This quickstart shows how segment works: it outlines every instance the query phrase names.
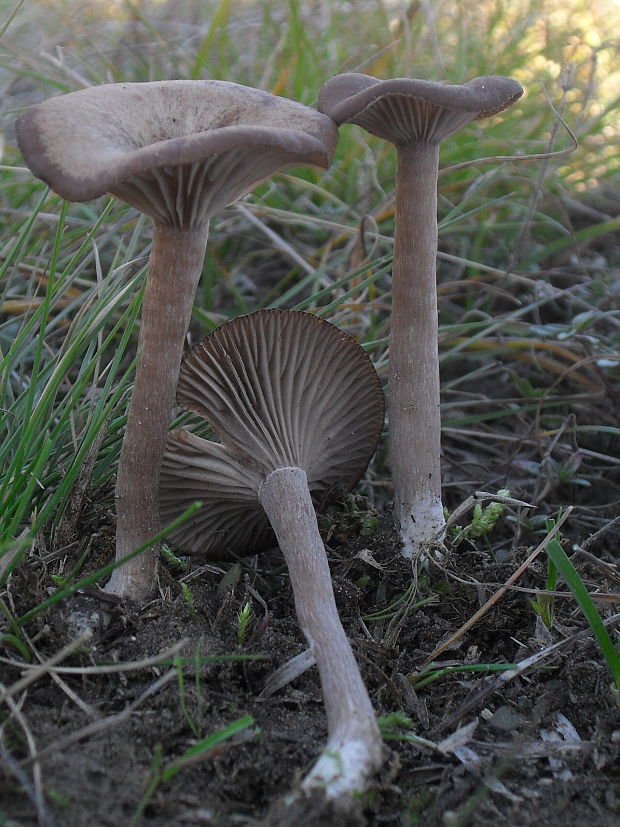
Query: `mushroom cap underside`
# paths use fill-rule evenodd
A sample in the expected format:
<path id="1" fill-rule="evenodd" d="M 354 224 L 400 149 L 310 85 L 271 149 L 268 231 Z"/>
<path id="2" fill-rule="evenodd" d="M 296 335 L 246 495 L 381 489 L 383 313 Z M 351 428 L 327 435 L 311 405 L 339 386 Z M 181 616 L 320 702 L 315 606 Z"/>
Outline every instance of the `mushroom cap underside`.
<path id="1" fill-rule="evenodd" d="M 223 190 L 216 208 L 221 208 L 279 169 L 299 163 L 328 167 L 337 141 L 337 129 L 329 117 L 296 102 L 258 90 L 225 81 L 178 81 L 144 83 L 106 84 L 51 98 L 28 109 L 16 122 L 16 134 L 24 159 L 34 173 L 67 200 L 85 201 L 110 192 L 130 202 L 135 189 L 148 189 L 151 170 L 173 180 L 180 166 L 195 185 Z M 168 199 L 175 194 L 164 187 Z"/>
<path id="2" fill-rule="evenodd" d="M 249 457 L 267 474 L 279 467 L 297 466 L 306 472 L 311 490 L 324 489 L 340 484 L 348 488 L 355 484 L 366 467 L 377 445 L 384 419 L 384 397 L 376 371 L 364 350 L 352 337 L 314 314 L 288 310 L 262 310 L 232 320 L 221 326 L 184 356 L 176 395 L 179 405 L 206 418 L 229 450 Z"/>
<path id="3" fill-rule="evenodd" d="M 347 73 L 331 78 L 321 90 L 318 101 L 318 110 L 328 115 L 339 125 L 346 122 L 358 124 L 370 132 L 399 146 L 416 141 L 439 142 L 472 120 L 482 119 L 498 113 L 512 105 L 524 93 L 521 85 L 513 79 L 494 75 L 477 77 L 461 85 L 454 85 L 408 78 L 381 80 L 364 74 Z"/>
<path id="4" fill-rule="evenodd" d="M 258 553 L 276 545 L 275 538 L 264 511 L 258 500 L 257 493 L 262 477 L 254 467 L 245 465 L 243 461 L 221 445 L 201 438 L 184 429 L 176 429 L 169 434 L 162 464 L 159 499 L 161 520 L 164 525 L 178 517 L 197 500 L 203 504 L 189 519 L 171 533 L 170 538 L 177 546 L 187 552 L 208 559 L 226 560 Z"/>
<path id="5" fill-rule="evenodd" d="M 379 379 L 366 353 L 352 337 L 315 315 L 296 311 L 264 310 L 237 318 L 221 326 L 184 356 L 177 395 L 179 405 L 206 418 L 222 442 L 222 446 L 173 433 L 169 438 L 162 470 L 160 496 L 162 519 L 170 521 L 196 499 L 205 503 L 193 522 L 197 529 L 171 535 L 185 550 L 211 556 L 251 554 L 272 542 L 272 534 L 259 535 L 256 525 L 240 541 L 226 528 L 217 531 L 218 540 L 212 542 L 201 530 L 212 518 L 213 502 L 224 499 L 232 515 L 231 489 L 238 485 L 240 472 L 245 493 L 237 502 L 239 523 L 250 503 L 261 511 L 257 494 L 263 479 L 277 468 L 295 466 L 305 470 L 310 491 L 320 496 L 333 490 L 348 491 L 363 473 L 375 450 L 382 429 L 384 414 L 384 399 Z M 218 463 L 228 457 L 235 484 L 219 485 L 213 474 L 211 458 L 201 470 L 197 463 L 200 445 L 206 446 L 210 457 L 216 451 Z M 193 480 L 188 493 L 184 481 L 187 476 Z M 242 532 L 231 518 L 235 533 Z"/>

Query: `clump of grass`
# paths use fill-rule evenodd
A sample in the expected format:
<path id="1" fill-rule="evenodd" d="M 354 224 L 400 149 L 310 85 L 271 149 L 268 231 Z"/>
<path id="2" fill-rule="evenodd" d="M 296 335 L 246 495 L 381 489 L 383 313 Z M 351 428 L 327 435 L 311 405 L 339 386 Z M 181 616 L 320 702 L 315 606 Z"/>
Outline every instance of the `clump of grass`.
<path id="1" fill-rule="evenodd" d="M 479 501 L 474 506 L 470 523 L 466 526 L 453 525 L 450 529 L 453 544 L 456 545 L 460 542 L 466 539 L 478 539 L 490 533 L 494 528 L 497 522 L 504 512 L 505 508 L 505 504 L 500 501 L 493 501 L 484 507 Z M 509 489 L 499 489 L 496 495 L 504 499 L 510 497 L 510 493 Z"/>
<path id="2" fill-rule="evenodd" d="M 554 611 L 553 611 L 555 596 L 553 593 L 556 589 L 558 577 L 558 571 L 550 556 L 547 557 L 547 574 L 544 587 L 544 591 L 537 595 L 536 599 L 530 601 L 530 605 L 539 616 L 548 629 L 553 628 L 554 620 Z"/>
<path id="3" fill-rule="evenodd" d="M 246 642 L 253 615 L 253 608 L 251 602 L 246 602 L 239 611 L 236 616 L 236 639 L 238 644 L 242 645 Z"/>
<path id="4" fill-rule="evenodd" d="M 176 555 L 167 543 L 163 543 L 161 547 L 161 555 L 163 560 L 172 570 L 182 574 L 188 572 L 188 566 L 187 562 Z"/>
<path id="5" fill-rule="evenodd" d="M 196 614 L 196 609 L 193 595 L 189 586 L 186 582 L 180 581 L 179 583 L 183 600 L 188 608 L 192 614 Z"/>

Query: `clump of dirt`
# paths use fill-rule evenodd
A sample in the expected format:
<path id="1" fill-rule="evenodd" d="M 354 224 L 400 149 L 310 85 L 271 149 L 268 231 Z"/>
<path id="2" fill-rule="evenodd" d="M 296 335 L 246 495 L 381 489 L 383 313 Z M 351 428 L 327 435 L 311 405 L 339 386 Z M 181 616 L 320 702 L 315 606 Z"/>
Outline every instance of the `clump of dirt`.
<path id="1" fill-rule="evenodd" d="M 364 509 L 358 499 L 339 515 L 331 510 L 321 523 L 329 550 L 337 602 L 379 717 L 385 715 L 386 763 L 375 784 L 349 815 L 323 811 L 309 798 L 292 813 L 281 800 L 314 761 L 326 739 L 326 727 L 318 675 L 314 666 L 268 697 L 261 695 L 268 676 L 307 647 L 296 621 L 288 575 L 278 550 L 234 564 L 214 565 L 184 574 L 183 585 L 166 564 L 160 572 L 160 597 L 139 611 L 84 595 L 32 621 L 26 629 L 43 661 L 68 642 L 66 612 L 95 607 L 108 624 L 101 634 L 64 658 L 57 673 L 47 669 L 14 696 L 2 716 L 0 812 L 10 825 L 152 825 L 339 825 L 504 823 L 508 824 L 607 825 L 620 822 L 620 727 L 608 670 L 571 597 L 555 598 L 553 628 L 542 625 L 532 607 L 533 594 L 512 589 L 466 633 L 436 658 L 442 665 L 468 668 L 439 675 L 422 669 L 435 647 L 455 632 L 515 570 L 532 549 L 524 547 L 494 555 L 483 541 L 462 543 L 438 561 L 429 560 L 412 588 L 411 568 L 402 560 L 388 519 Z M 2 687 L 12 686 L 33 668 L 9 652 L 0 664 Z M 517 664 L 548 649 L 550 653 L 527 671 L 478 671 L 481 664 Z M 536 561 L 518 583 L 525 590 L 544 587 L 545 567 Z M 17 609 L 27 593 L 18 582 L 33 572 L 25 565 L 13 575 L 9 590 Z M 252 612 L 245 634 L 240 633 L 239 614 L 249 603 Z M 237 728 L 228 738 L 204 740 L 228 727 Z M 599 572 L 599 589 L 612 590 Z M 45 591 L 45 575 L 39 572 L 38 589 Z"/>

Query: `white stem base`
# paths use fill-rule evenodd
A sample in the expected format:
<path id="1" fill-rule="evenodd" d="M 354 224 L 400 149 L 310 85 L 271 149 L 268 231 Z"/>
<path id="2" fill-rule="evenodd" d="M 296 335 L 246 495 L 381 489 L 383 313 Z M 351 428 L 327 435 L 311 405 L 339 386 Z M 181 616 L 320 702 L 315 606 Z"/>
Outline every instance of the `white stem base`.
<path id="1" fill-rule="evenodd" d="M 316 763 L 303 780 L 301 787 L 305 793 L 320 788 L 328 799 L 337 799 L 361 793 L 366 788 L 368 779 L 377 769 L 381 762 L 381 749 L 369 748 L 368 740 L 342 739 L 331 738 Z"/>
<path id="2" fill-rule="evenodd" d="M 433 546 L 439 549 L 443 544 L 439 541 L 433 543 L 430 538 L 437 534 L 445 526 L 445 520 L 442 503 L 440 499 L 430 497 L 426 500 L 413 501 L 411 508 L 403 507 L 400 512 L 400 536 L 402 545 L 401 552 L 402 556 L 409 559 L 418 560 L 429 554 L 433 554 Z"/>

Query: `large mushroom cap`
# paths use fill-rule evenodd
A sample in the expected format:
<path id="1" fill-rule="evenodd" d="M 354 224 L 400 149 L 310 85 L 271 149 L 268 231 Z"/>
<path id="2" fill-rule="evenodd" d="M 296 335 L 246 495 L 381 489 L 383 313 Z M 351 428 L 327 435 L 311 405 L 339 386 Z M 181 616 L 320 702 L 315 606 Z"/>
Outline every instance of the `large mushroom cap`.
<path id="1" fill-rule="evenodd" d="M 180 374 L 177 397 L 180 406 L 205 416 L 228 449 L 247 455 L 267 474 L 279 467 L 297 466 L 306 472 L 311 490 L 324 490 L 338 483 L 350 488 L 359 478 L 374 452 L 383 424 L 383 393 L 375 370 L 365 352 L 353 338 L 330 323 L 312 314 L 296 311 L 264 310 L 237 318 L 223 325 L 192 349 L 184 358 Z"/>
<path id="2" fill-rule="evenodd" d="M 358 124 L 371 133 L 400 146 L 416 141 L 439 142 L 472 120 L 484 118 L 503 111 L 524 94 L 521 85 L 513 79 L 500 76 L 488 76 L 478 77 L 462 85 L 449 85 L 436 82 L 406 78 L 383 80 L 359 73 L 347 73 L 330 78 L 319 94 L 318 109 L 328 115 L 339 125 L 346 122 Z"/>
<path id="3" fill-rule="evenodd" d="M 31 171 L 67 200 L 86 201 L 108 192 L 121 198 L 155 219 L 183 227 L 200 221 L 237 199 L 280 168 L 300 163 L 328 167 L 337 141 L 337 131 L 331 119 L 311 108 L 260 90 L 224 81 L 195 81 L 176 80 L 144 83 L 106 84 L 51 98 L 28 109 L 16 122 L 16 134 L 21 151 Z"/>
<path id="4" fill-rule="evenodd" d="M 295 311 L 264 310 L 234 319 L 216 330 L 184 356 L 177 395 L 180 406 L 206 417 L 223 443 L 223 447 L 176 431 L 169 438 L 162 470 L 160 501 L 162 521 L 169 522 L 197 499 L 204 502 L 203 508 L 172 537 L 185 550 L 220 559 L 260 551 L 271 535 L 259 533 L 252 509 L 258 507 L 258 489 L 263 479 L 277 468 L 295 466 L 305 470 L 310 490 L 317 493 L 338 487 L 348 491 L 360 477 L 375 450 L 383 426 L 384 402 L 380 381 L 367 355 L 355 340 L 331 324 L 311 314 Z M 222 507 L 226 514 L 224 528 L 214 528 L 213 514 Z M 246 511 L 253 516 L 242 535 Z M 237 524 L 232 515 L 235 501 L 237 505 Z M 230 478 L 222 485 L 222 473 Z M 262 524 L 267 532 L 267 522 L 264 516 Z M 235 487 L 245 490 L 241 497 Z"/>

